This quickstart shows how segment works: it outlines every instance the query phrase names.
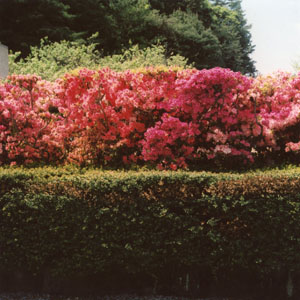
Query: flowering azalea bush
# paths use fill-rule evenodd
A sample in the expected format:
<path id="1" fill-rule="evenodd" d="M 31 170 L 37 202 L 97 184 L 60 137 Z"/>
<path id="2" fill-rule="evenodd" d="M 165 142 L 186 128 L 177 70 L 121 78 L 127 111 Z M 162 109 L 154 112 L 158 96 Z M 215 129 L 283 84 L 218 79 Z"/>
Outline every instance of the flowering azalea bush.
<path id="1" fill-rule="evenodd" d="M 278 72 L 272 76 L 258 77 L 254 82 L 250 95 L 256 102 L 257 117 L 258 117 L 262 132 L 260 140 L 256 143 L 255 148 L 263 158 L 282 159 L 288 157 L 287 152 L 292 152 L 296 155 L 299 150 L 300 134 L 299 130 L 300 128 L 300 75 L 294 76 L 288 73 Z"/>
<path id="2" fill-rule="evenodd" d="M 179 167 L 186 167 L 188 162 L 210 160 L 217 160 L 221 162 L 226 157 L 242 157 L 243 161 L 253 161 L 251 150 L 251 134 L 257 129 L 254 121 L 253 104 L 249 101 L 248 93 L 252 80 L 239 74 L 226 69 L 216 68 L 211 70 L 193 71 L 188 78 L 178 79 L 175 86 L 177 94 L 168 101 L 167 109 L 168 113 L 163 115 L 162 120 L 157 123 L 155 128 L 149 128 L 145 135 L 143 154 L 145 160 L 160 160 L 164 165 L 170 163 L 174 169 L 174 163 Z"/>
<path id="3" fill-rule="evenodd" d="M 203 70 L 158 67 L 116 72 L 106 68 L 97 71 L 86 69 L 72 71 L 54 82 L 48 82 L 34 75 L 13 75 L 0 84 L 0 164 L 8 164 L 51 163 L 55 164 L 70 163 L 101 166 L 118 167 L 135 164 L 149 164 L 161 169 L 200 168 L 206 164 L 232 167 L 272 159 L 284 160 L 298 158 L 300 150 L 299 118 L 300 108 L 300 75 L 296 76 L 284 73 L 253 79 L 227 69 L 218 68 Z"/>
<path id="4" fill-rule="evenodd" d="M 52 84 L 34 75 L 19 75 L 17 76 L 11 76 L 8 83 L 0 85 L 0 163 L 23 164 L 31 163 L 35 161 L 45 160 L 49 162 L 54 161 L 59 161 L 61 157 L 61 147 L 53 134 L 53 128 L 56 126 L 57 116 L 51 112 L 52 100 L 54 96 Z"/>
<path id="5" fill-rule="evenodd" d="M 149 69 L 145 72 L 129 72 L 117 73 L 107 69 L 96 71 L 84 69 L 73 75 L 67 74 L 64 78 L 58 81 L 55 91 L 57 96 L 54 103 L 62 117 L 57 123 L 56 129 L 65 153 L 67 161 L 83 164 L 90 163 L 95 163 L 99 165 L 112 164 L 114 165 L 121 161 L 125 164 L 136 162 L 142 158 L 140 154 L 140 143 L 147 128 L 155 124 L 155 119 L 159 120 L 163 110 L 163 102 L 175 91 L 173 87 L 178 75 L 176 70 L 163 71 Z"/>

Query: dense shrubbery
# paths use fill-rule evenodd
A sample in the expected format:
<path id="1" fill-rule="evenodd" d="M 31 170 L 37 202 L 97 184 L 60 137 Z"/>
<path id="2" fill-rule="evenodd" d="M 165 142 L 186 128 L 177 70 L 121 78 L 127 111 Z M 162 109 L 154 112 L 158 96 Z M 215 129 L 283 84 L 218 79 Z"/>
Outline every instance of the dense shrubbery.
<path id="1" fill-rule="evenodd" d="M 182 172 L 102 172 L 98 170 L 54 169 L 49 168 L 29 169 L 0 169 L 0 258 L 2 271 L 17 270 L 24 274 L 35 274 L 35 281 L 39 278 L 45 280 L 39 286 L 58 292 L 60 284 L 66 279 L 83 278 L 77 288 L 84 287 L 84 278 L 95 274 L 101 289 L 108 283 L 113 291 L 122 281 L 126 290 L 130 285 L 129 278 L 135 277 L 135 290 L 138 285 L 156 287 L 158 291 L 178 292 L 186 289 L 186 277 L 189 273 L 188 290 L 196 295 L 215 294 L 219 292 L 228 295 L 266 293 L 258 299 L 284 299 L 280 293 L 285 293 L 287 271 L 292 272 L 293 281 L 300 269 L 299 218 L 300 207 L 299 196 L 299 170 L 288 172 L 281 171 L 242 175 Z M 243 284 L 249 289 L 242 291 Z"/>
<path id="2" fill-rule="evenodd" d="M 234 279 L 245 283 L 248 295 L 252 287 L 258 293 L 276 294 L 285 293 L 285 287 L 276 284 L 291 274 L 296 281 L 300 270 L 299 243 L 299 172 L 238 175 L 183 172 L 112 172 L 86 171 L 83 166 L 97 166 L 113 168 L 147 166 L 162 169 L 200 169 L 211 166 L 226 168 L 299 161 L 300 141 L 299 126 L 300 98 L 300 77 L 282 73 L 267 77 L 249 78 L 226 69 L 203 70 L 157 67 L 116 72 L 109 69 L 93 70 L 87 69 L 75 70 L 54 81 L 43 80 L 35 75 L 13 75 L 0 84 L 0 163 L 4 165 L 57 164 L 73 163 L 82 167 L 77 171 L 69 167 L 65 169 L 21 169 L 9 168 L 0 170 L 0 277 L 15 271 L 43 280 L 44 290 L 58 291 L 57 285 L 64 283 L 53 278 L 58 275 L 69 280 L 101 276 L 103 285 L 132 276 L 134 284 L 148 285 L 174 292 L 176 287 L 183 290 L 189 285 L 190 291 L 200 294 L 214 294 L 207 290 L 207 281 L 234 286 Z M 130 286 L 130 278 L 124 286 Z"/>
<path id="3" fill-rule="evenodd" d="M 43 79 L 52 81 L 60 77 L 66 73 L 78 68 L 82 68 L 97 69 L 107 67 L 115 71 L 122 71 L 144 67 L 165 65 L 166 66 L 177 66 L 185 68 L 190 68 L 193 66 L 187 64 L 187 59 L 177 54 L 167 55 L 166 50 L 163 46 L 159 44 L 140 49 L 138 45 L 132 45 L 129 49 L 123 50 L 121 54 L 116 54 L 109 56 L 104 56 L 96 49 L 97 44 L 92 41 L 98 36 L 93 34 L 87 42 L 89 43 L 64 41 L 50 43 L 47 38 L 42 39 L 39 47 L 31 47 L 31 53 L 25 58 L 19 58 L 21 52 L 10 53 L 9 58 L 9 64 L 10 74 L 34 74 L 39 76 Z"/>
<path id="4" fill-rule="evenodd" d="M 172 169 L 183 168 L 198 169 L 210 165 L 227 168 L 247 166 L 261 162 L 270 164 L 290 161 L 296 163 L 299 159 L 299 145 L 300 77 L 281 73 L 271 77 L 252 79 L 226 69 L 217 68 L 209 70 L 181 70 L 177 68 L 158 67 L 120 72 L 115 72 L 109 69 L 94 70 L 84 69 L 74 71 L 53 82 L 45 81 L 34 75 L 14 75 L 0 85 L 0 164 L 29 164 L 35 162 L 41 162 L 58 164 L 69 163 L 110 167 L 128 167 L 139 165 L 155 166 L 160 169 Z"/>

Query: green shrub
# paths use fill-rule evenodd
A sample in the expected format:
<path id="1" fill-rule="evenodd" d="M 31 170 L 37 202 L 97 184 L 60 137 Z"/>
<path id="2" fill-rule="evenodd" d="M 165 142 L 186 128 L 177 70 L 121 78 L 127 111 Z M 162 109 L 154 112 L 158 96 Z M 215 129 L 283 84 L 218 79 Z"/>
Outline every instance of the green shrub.
<path id="1" fill-rule="evenodd" d="M 102 67 L 108 67 L 116 71 L 124 71 L 128 69 L 135 69 L 147 67 L 152 66 L 176 66 L 186 68 L 190 68 L 194 67 L 186 62 L 189 60 L 178 54 L 169 56 L 167 56 L 165 48 L 161 45 L 155 45 L 142 49 L 140 49 L 138 45 L 134 45 L 127 50 L 123 50 L 123 53 L 104 57 L 99 60 L 99 65 Z"/>
<path id="2" fill-rule="evenodd" d="M 61 76 L 70 70 L 80 67 L 85 67 L 93 69 L 97 67 L 100 54 L 96 49 L 96 44 L 92 42 L 88 44 L 78 42 L 64 41 L 51 43 L 46 37 L 41 42 L 40 46 L 31 47 L 31 53 L 25 58 L 19 59 L 21 52 L 9 53 L 9 66 L 10 74 L 35 74 L 40 76 L 44 79 L 53 80 Z"/>
<path id="3" fill-rule="evenodd" d="M 31 53 L 25 58 L 20 58 L 21 52 L 10 53 L 9 58 L 9 64 L 10 74 L 35 74 L 40 76 L 44 79 L 53 80 L 74 69 L 79 68 L 99 69 L 98 68 L 108 67 L 116 71 L 123 71 L 129 69 L 134 69 L 142 67 L 163 65 L 170 66 L 174 65 L 186 68 L 191 68 L 192 66 L 187 64 L 187 59 L 179 55 L 172 54 L 168 56 L 165 49 L 162 45 L 154 45 L 141 50 L 137 44 L 128 49 L 124 49 L 121 54 L 117 54 L 110 56 L 104 56 L 96 49 L 97 44 L 92 42 L 95 36 L 92 36 L 86 43 L 78 41 L 73 42 L 64 40 L 60 42 L 51 42 L 46 38 L 42 39 L 39 47 L 31 47 Z"/>
<path id="4" fill-rule="evenodd" d="M 2 268 L 9 270 L 21 268 L 27 270 L 32 274 L 44 274 L 46 271 L 64 278 L 75 276 L 87 277 L 91 274 L 104 274 L 112 269 L 121 272 L 138 276 L 143 274 L 159 285 L 168 278 L 168 285 L 179 285 L 179 279 L 189 274 L 193 280 L 190 288 L 199 293 L 202 282 L 199 278 L 208 276 L 219 282 L 233 282 L 236 275 L 242 283 L 241 274 L 254 274 L 255 281 L 247 284 L 269 284 L 275 274 L 288 270 L 297 273 L 300 269 L 300 189 L 299 170 L 291 172 L 284 171 L 238 175 L 222 173 L 218 174 L 189 172 L 126 172 L 47 168 L 43 169 L 1 169 L 0 174 L 0 259 Z"/>

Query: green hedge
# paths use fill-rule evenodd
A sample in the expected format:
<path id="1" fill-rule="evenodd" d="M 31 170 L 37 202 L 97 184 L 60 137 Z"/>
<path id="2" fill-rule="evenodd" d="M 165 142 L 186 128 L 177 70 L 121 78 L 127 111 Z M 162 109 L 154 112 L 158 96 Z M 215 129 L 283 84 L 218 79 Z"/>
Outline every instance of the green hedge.
<path id="1" fill-rule="evenodd" d="M 276 281 L 281 282 L 281 292 L 285 293 L 286 273 L 291 271 L 295 279 L 300 269 L 300 170 L 240 174 L 196 172 L 133 172 L 43 168 L 35 169 L 17 169 L 0 169 L 0 259 L 2 272 L 22 271 L 42 279 L 45 288 L 49 287 L 49 278 L 60 278 L 56 283 L 64 280 L 94 276 L 112 287 L 119 284 L 112 282 L 122 275 L 140 280 L 140 284 L 171 292 L 193 292 L 197 294 L 245 292 L 249 286 L 256 286 L 255 294 L 280 288 Z M 236 280 L 244 284 L 245 289 L 235 286 Z M 208 286 L 213 281 L 214 287 Z"/>

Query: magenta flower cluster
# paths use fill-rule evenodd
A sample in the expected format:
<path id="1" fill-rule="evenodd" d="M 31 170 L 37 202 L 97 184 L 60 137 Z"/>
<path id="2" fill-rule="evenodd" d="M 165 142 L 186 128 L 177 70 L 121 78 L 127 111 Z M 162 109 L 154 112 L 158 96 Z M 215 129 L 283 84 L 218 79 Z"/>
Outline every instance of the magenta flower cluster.
<path id="1" fill-rule="evenodd" d="M 161 169 L 172 169 L 196 167 L 206 163 L 219 164 L 251 164 L 259 159 L 293 154 L 297 155 L 300 149 L 300 76 L 283 73 L 253 79 L 227 69 L 217 68 L 206 70 L 186 70 L 155 68 L 149 68 L 136 71 L 114 72 L 109 69 L 103 69 L 96 71 L 85 69 L 68 74 L 54 82 L 48 82 L 34 75 L 14 75 L 9 77 L 7 82 L 0 83 L 0 164 L 20 164 L 45 163 L 61 164 L 74 163 L 79 165 L 120 166 L 135 164 L 149 164 Z"/>

